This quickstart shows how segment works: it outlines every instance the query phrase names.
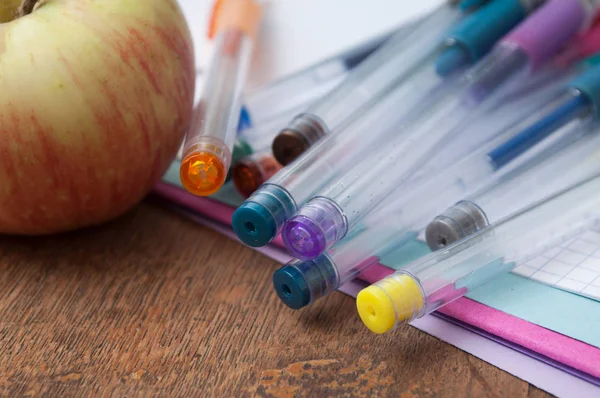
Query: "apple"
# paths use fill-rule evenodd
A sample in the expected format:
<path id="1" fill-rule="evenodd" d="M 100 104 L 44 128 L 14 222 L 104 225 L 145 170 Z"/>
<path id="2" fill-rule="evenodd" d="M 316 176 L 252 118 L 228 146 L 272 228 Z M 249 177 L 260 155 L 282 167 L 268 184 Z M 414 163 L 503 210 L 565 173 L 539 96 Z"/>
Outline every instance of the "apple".
<path id="1" fill-rule="evenodd" d="M 23 0 L 23 4 L 37 3 L 31 12 L 18 17 L 15 10 L 23 10 L 22 1 L 4 0 L 0 22 L 0 233 L 31 235 L 55 233 L 103 223 L 123 214 L 144 198 L 164 173 L 175 156 L 191 118 L 195 85 L 194 49 L 188 25 L 176 0 Z"/>

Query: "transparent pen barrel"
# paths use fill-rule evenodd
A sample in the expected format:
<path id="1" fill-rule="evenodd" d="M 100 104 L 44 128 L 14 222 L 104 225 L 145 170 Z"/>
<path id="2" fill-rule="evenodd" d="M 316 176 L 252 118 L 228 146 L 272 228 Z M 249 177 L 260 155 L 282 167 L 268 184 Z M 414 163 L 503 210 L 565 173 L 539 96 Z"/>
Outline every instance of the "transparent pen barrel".
<path id="1" fill-rule="evenodd" d="M 272 115 L 249 129 L 242 131 L 237 138 L 243 140 L 252 147 L 255 152 L 262 151 L 268 149 L 270 150 L 273 139 L 276 135 L 280 126 L 288 121 L 290 117 L 292 117 L 300 111 L 315 102 L 319 98 L 308 96 L 310 97 L 305 97 L 294 106 L 288 109 L 282 109 L 279 113 Z"/>
<path id="2" fill-rule="evenodd" d="M 556 97 L 563 93 L 566 76 L 562 74 L 553 74 L 553 81 L 536 88 L 524 89 L 519 85 L 498 98 L 498 106 L 488 109 L 475 118 L 471 118 L 469 124 L 463 127 L 461 132 L 448 141 L 444 142 L 443 148 L 435 154 L 435 158 L 423 165 L 412 175 L 407 183 L 417 188 L 411 189 L 407 197 L 433 197 L 445 187 L 454 184 L 465 196 L 468 189 L 472 189 L 474 184 L 479 183 L 493 172 L 494 168 L 487 155 L 492 150 L 516 135 L 529 125 L 537 120 L 550 110 L 554 109 L 557 102 Z M 398 197 L 405 197 L 400 190 L 394 194 Z M 480 141 L 484 141 L 490 136 L 490 141 L 482 145 Z M 425 188 L 428 193 L 418 193 L 423 190 L 424 186 L 430 186 Z M 405 193 L 409 186 L 402 188 Z M 474 136 L 482 139 L 473 139 Z"/>
<path id="3" fill-rule="evenodd" d="M 584 134 L 591 129 L 578 119 L 563 127 L 573 132 L 571 134 L 586 135 L 573 143 L 563 142 L 547 149 L 547 153 L 542 153 L 517 168 L 513 172 L 503 175 L 495 186 L 473 196 L 468 199 L 475 203 L 483 210 L 490 221 L 498 220 L 519 209 L 561 190 L 579 180 L 584 179 L 600 171 L 600 135 L 597 128 L 591 133 Z M 577 131 L 581 129 L 585 131 Z"/>
<path id="4" fill-rule="evenodd" d="M 455 298 L 456 291 L 464 294 L 490 281 L 499 273 L 505 272 L 546 250 L 575 236 L 597 223 L 600 212 L 598 201 L 600 197 L 600 176 L 596 176 L 572 187 L 555 196 L 527 207 L 489 227 L 449 247 L 443 251 L 439 251 L 407 267 L 403 270 L 418 280 L 427 298 L 427 303 L 419 316 L 431 312 Z M 446 297 L 443 291 L 452 293 Z"/>
<path id="5" fill-rule="evenodd" d="M 320 100 L 326 95 L 343 83 L 350 72 L 344 68 L 343 63 L 339 62 L 336 66 L 337 72 L 331 71 L 332 76 L 320 77 L 316 76 L 312 79 L 308 76 L 285 85 L 285 91 L 279 92 L 279 86 L 277 92 L 260 94 L 266 98 L 250 98 L 243 104 L 248 110 L 253 124 L 262 124 L 267 121 L 271 120 L 274 116 L 279 118 L 286 114 L 286 120 L 274 128 L 278 129 L 292 117 L 310 107 L 316 100 Z"/>
<path id="6" fill-rule="evenodd" d="M 186 139 L 184 152 L 204 137 L 212 137 L 221 140 L 231 150 L 236 138 L 241 106 L 241 96 L 249 64 L 252 47 L 252 41 L 240 31 L 231 29 L 221 32 L 217 37 L 213 57 L 201 98 L 197 106 L 197 111 Z"/>
<path id="7" fill-rule="evenodd" d="M 361 108 L 367 103 L 377 99 L 381 94 L 412 70 L 412 68 L 430 55 L 432 49 L 436 47 L 443 34 L 461 18 L 460 11 L 444 5 L 418 24 L 408 36 L 405 32 L 400 32 L 392 37 L 379 49 L 354 70 L 345 83 L 332 93 L 323 101 L 308 109 L 307 113 L 317 115 L 332 129 Z"/>
<path id="8" fill-rule="evenodd" d="M 380 259 L 389 253 L 415 241 L 419 233 L 420 228 L 436 209 L 435 205 L 429 207 L 430 211 L 421 211 L 418 215 L 406 213 L 398 215 L 394 219 L 389 218 L 373 224 L 365 220 L 366 225 L 354 234 L 345 238 L 328 251 L 327 255 L 336 266 L 339 277 L 340 286 L 351 281 L 372 266 L 381 265 Z"/>
<path id="9" fill-rule="evenodd" d="M 428 223 L 426 230 L 427 243 L 432 250 L 437 250 L 474 233 L 492 222 L 513 211 L 547 195 L 567 185 L 577 177 L 587 175 L 595 171 L 595 163 L 582 166 L 588 153 L 593 152 L 597 144 L 593 143 L 595 136 L 587 137 L 581 143 L 577 142 L 589 129 L 571 131 L 565 127 L 553 136 L 530 148 L 511 162 L 498 169 L 489 156 L 489 146 L 484 147 L 481 152 L 450 168 L 449 175 L 463 173 L 466 177 L 474 170 L 488 170 L 488 176 L 481 175 L 478 182 L 473 178 L 470 184 L 460 184 L 464 189 L 464 195 L 455 196 L 455 203 L 449 203 L 447 208 Z M 574 148 L 569 147 L 576 142 Z M 444 196 L 440 191 L 439 196 Z"/>
<path id="10" fill-rule="evenodd" d="M 355 68 L 376 51 L 392 36 L 402 37 L 409 35 L 416 23 L 412 22 L 394 32 L 368 42 L 358 47 L 320 63 L 308 69 L 273 83 L 266 87 L 246 93 L 244 97 L 244 104 L 249 111 L 253 122 L 262 122 L 275 113 L 280 113 L 307 103 L 315 99 L 321 98 L 342 83 L 351 72 Z"/>
<path id="11" fill-rule="evenodd" d="M 398 86 L 369 111 L 363 118 L 345 126 L 339 134 L 328 136 L 319 142 L 303 155 L 272 178 L 270 182 L 285 187 L 296 197 L 299 204 L 309 200 L 313 193 L 327 185 L 330 180 L 344 173 L 350 164 L 372 152 L 384 142 L 391 140 L 394 135 L 390 129 L 399 126 L 403 118 L 408 118 L 414 108 L 421 102 L 424 97 L 440 83 L 440 79 L 432 75 L 432 67 L 419 73 L 416 79 Z M 415 91 L 417 85 L 419 90 Z"/>
<path id="12" fill-rule="evenodd" d="M 322 196 L 330 196 L 344 211 L 350 227 L 383 200 L 389 193 L 408 179 L 418 167 L 420 163 L 425 161 L 425 156 L 430 153 L 449 132 L 446 126 L 452 126 L 467 116 L 468 110 L 460 105 L 459 99 L 449 98 L 435 115 L 429 118 L 422 118 L 418 124 L 410 124 L 406 127 L 409 131 L 387 145 L 387 149 L 377 156 L 373 154 L 366 162 L 364 160 L 338 181 L 339 182 Z M 445 123 L 441 129 L 438 124 L 443 118 Z"/>
<path id="13" fill-rule="evenodd" d="M 529 59 L 526 53 L 516 46 L 501 44 L 494 49 L 491 53 L 469 71 L 466 78 L 470 85 L 467 91 L 467 96 L 472 103 L 479 103 L 489 96 L 501 87 L 506 87 L 509 81 L 521 79 L 525 75 L 530 74 L 531 71 Z"/>
<path id="14" fill-rule="evenodd" d="M 390 187 L 396 187 L 403 183 L 445 145 L 455 139 L 469 140 L 473 148 L 493 138 L 484 134 L 462 134 L 469 121 L 475 119 L 496 106 L 501 98 L 508 93 L 512 92 L 525 75 L 522 71 L 526 65 L 518 57 L 520 67 L 514 67 L 512 73 L 502 75 L 501 80 L 494 80 L 495 84 L 475 99 L 471 96 L 475 82 L 486 81 L 480 77 L 485 75 L 485 68 L 476 67 L 474 71 L 468 72 L 464 78 L 457 84 L 457 88 L 449 88 L 446 95 L 432 101 L 433 105 L 417 119 L 408 124 L 407 128 L 411 129 L 410 134 L 388 145 L 389 150 L 369 160 L 376 167 L 365 167 L 365 162 L 358 165 L 353 172 L 347 175 L 348 181 L 340 180 L 344 185 L 351 187 L 340 192 L 339 185 L 328 193 L 346 213 L 350 225 L 364 213 L 369 211 L 391 191 Z M 372 189 L 363 189 L 370 185 Z M 359 173 L 359 169 L 367 169 Z"/>

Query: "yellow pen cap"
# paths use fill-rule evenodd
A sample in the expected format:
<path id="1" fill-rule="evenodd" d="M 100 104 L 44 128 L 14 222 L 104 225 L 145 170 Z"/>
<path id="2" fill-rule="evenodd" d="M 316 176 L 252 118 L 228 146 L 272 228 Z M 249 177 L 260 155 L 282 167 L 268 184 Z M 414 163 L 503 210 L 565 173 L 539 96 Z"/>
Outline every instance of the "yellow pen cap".
<path id="1" fill-rule="evenodd" d="M 382 334 L 391 330 L 396 326 L 398 322 L 408 322 L 415 318 L 421 310 L 424 304 L 422 292 L 418 284 L 410 275 L 404 274 L 395 274 L 385 278 L 378 282 L 360 291 L 357 297 L 357 308 L 359 315 L 365 326 L 375 333 Z"/>

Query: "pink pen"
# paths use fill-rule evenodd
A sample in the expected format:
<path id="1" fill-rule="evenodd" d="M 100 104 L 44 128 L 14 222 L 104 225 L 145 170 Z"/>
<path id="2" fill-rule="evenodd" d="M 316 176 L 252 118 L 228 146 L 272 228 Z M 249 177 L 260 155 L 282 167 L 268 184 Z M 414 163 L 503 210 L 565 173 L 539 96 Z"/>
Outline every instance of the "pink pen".
<path id="1" fill-rule="evenodd" d="M 579 35 L 556 57 L 555 61 L 558 66 L 566 67 L 580 61 L 597 53 L 600 52 L 600 25 L 596 24 L 586 31 Z"/>

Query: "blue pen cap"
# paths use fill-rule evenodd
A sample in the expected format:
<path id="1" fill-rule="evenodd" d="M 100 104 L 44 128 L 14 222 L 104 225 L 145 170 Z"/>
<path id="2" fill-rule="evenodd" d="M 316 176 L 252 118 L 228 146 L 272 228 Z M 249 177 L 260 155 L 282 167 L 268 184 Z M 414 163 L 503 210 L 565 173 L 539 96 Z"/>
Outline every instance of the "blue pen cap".
<path id="1" fill-rule="evenodd" d="M 451 29 L 446 37 L 449 44 L 458 46 L 465 51 L 469 58 L 469 63 L 474 63 L 488 53 L 495 44 L 500 39 L 527 17 L 529 10 L 524 7 L 524 2 L 517 0 L 493 0 L 468 16 L 461 22 Z"/>
<path id="2" fill-rule="evenodd" d="M 596 118 L 598 117 L 600 110 L 600 64 L 591 67 L 572 80 L 569 84 L 570 87 L 579 91 L 593 104 Z"/>
<path id="3" fill-rule="evenodd" d="M 310 261 L 293 260 L 273 273 L 273 282 L 274 288 L 279 298 L 289 307 L 293 309 L 299 309 L 304 307 L 335 290 L 339 287 L 339 279 L 336 267 L 331 259 L 326 255 L 322 255 Z"/>
<path id="4" fill-rule="evenodd" d="M 238 124 L 238 130 L 237 128 L 238 133 L 251 127 L 252 125 L 250 114 L 246 107 L 242 105 L 241 109 L 240 116 Z"/>
<path id="5" fill-rule="evenodd" d="M 248 246 L 257 247 L 261 247 L 266 245 L 274 239 L 279 233 L 284 224 L 297 210 L 297 206 L 292 196 L 282 187 L 272 184 L 264 184 L 236 209 L 232 217 L 232 228 L 239 239 Z"/>

